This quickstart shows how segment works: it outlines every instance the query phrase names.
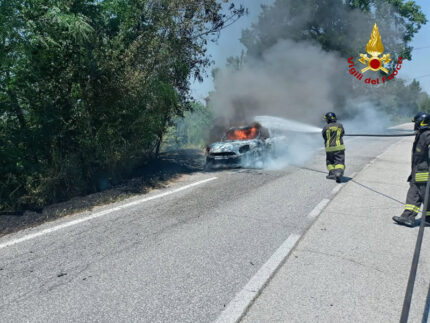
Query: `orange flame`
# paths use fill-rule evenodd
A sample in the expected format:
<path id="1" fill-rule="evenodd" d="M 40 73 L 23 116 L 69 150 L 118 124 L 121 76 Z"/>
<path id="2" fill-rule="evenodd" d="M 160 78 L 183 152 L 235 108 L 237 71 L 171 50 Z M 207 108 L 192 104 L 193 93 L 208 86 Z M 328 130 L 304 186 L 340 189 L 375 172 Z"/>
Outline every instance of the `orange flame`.
<path id="1" fill-rule="evenodd" d="M 258 135 L 258 130 L 255 126 L 251 128 L 247 129 L 238 129 L 232 130 L 227 132 L 226 137 L 227 140 L 246 140 L 255 139 Z"/>

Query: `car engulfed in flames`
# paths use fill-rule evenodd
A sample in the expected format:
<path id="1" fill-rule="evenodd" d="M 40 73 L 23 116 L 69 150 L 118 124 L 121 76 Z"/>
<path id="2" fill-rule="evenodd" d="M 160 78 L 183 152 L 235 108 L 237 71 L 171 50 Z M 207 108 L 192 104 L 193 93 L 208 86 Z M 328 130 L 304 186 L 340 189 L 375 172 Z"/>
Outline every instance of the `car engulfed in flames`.
<path id="1" fill-rule="evenodd" d="M 218 167 L 263 167 L 266 159 L 270 152 L 270 141 L 268 132 L 260 126 L 254 125 L 255 126 L 237 127 L 231 128 L 225 133 L 220 142 L 213 143 L 207 147 L 206 166 L 205 165 L 206 170 Z"/>

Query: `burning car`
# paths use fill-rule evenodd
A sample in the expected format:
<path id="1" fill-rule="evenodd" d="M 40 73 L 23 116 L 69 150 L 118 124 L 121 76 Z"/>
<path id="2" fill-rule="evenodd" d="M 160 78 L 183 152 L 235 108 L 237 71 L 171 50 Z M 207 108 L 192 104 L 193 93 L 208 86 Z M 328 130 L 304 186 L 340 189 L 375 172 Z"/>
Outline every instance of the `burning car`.
<path id="1" fill-rule="evenodd" d="M 257 123 L 250 126 L 242 127 L 237 127 L 231 128 L 225 133 L 220 142 L 213 143 L 207 147 L 206 165 L 205 168 L 210 169 L 219 166 L 242 167 L 263 166 L 266 158 L 270 152 L 269 134 L 267 130 Z"/>

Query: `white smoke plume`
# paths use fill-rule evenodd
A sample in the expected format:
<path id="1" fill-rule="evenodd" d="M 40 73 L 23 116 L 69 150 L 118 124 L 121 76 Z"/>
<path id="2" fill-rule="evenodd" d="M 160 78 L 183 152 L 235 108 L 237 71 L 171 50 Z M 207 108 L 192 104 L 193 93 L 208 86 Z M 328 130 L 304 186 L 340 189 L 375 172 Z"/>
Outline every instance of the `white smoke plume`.
<path id="1" fill-rule="evenodd" d="M 351 81 L 347 59 L 333 52 L 324 51 L 319 44 L 306 41 L 297 42 L 290 40 L 280 39 L 274 46 L 267 48 L 261 56 L 257 58 L 246 54 L 240 68 L 226 68 L 215 74 L 215 90 L 210 97 L 210 105 L 217 120 L 228 120 L 227 125 L 243 125 L 254 121 L 256 116 L 266 116 L 265 119 L 257 118 L 263 126 L 285 139 L 280 149 L 281 162 L 268 163 L 272 165 L 302 164 L 323 146 L 320 130 L 324 125 L 323 116 L 326 112 L 333 111 L 338 115 L 339 121 L 343 123 L 347 133 L 383 132 L 391 121 L 366 98 L 352 98 L 348 92 Z M 370 36 L 374 21 L 370 16 L 358 10 L 336 13 L 348 21 L 353 21 L 345 32 L 345 41 L 362 45 L 362 52 L 365 53 L 365 46 Z M 272 11 L 273 19 L 266 27 L 274 38 L 283 32 L 279 29 L 283 18 Z M 292 24 L 304 25 L 310 19 L 312 8 L 309 8 L 309 15 L 292 17 Z M 390 24 L 388 13 L 392 13 L 394 9 L 387 5 L 377 14 L 384 15 L 385 23 Z M 396 33 L 389 36 L 392 44 L 401 37 Z M 384 35 L 384 30 L 390 30 L 387 26 L 378 25 L 380 30 Z M 310 124 L 308 125 L 292 124 L 292 120 Z M 284 129 L 280 130 L 279 124 L 283 124 Z M 282 119 L 271 119 L 267 116 Z M 309 127 L 314 127 L 312 132 Z"/>
<path id="2" fill-rule="evenodd" d="M 314 154 L 323 144 L 321 136 L 322 117 L 326 112 L 336 110 L 332 95 L 335 87 L 342 89 L 340 85 L 336 86 L 339 81 L 339 75 L 347 75 L 346 64 L 338 64 L 343 60 L 334 54 L 325 52 L 316 46 L 309 43 L 298 43 L 288 40 L 283 40 L 265 52 L 261 59 L 249 59 L 240 70 L 223 70 L 215 78 L 216 95 L 211 98 L 211 105 L 216 116 L 230 121 L 230 125 L 246 124 L 255 120 L 259 122 L 271 132 L 271 136 L 279 139 L 271 146 L 277 151 L 265 164 L 266 168 L 277 169 L 293 164 L 302 164 Z M 308 125 L 302 122 L 313 124 Z"/>
<path id="3" fill-rule="evenodd" d="M 257 115 L 271 115 L 290 118 L 297 120 L 316 123 L 324 113 L 335 109 L 332 97 L 333 89 L 339 81 L 339 76 L 346 75 L 347 71 L 344 60 L 309 43 L 298 43 L 288 40 L 282 40 L 273 47 L 267 50 L 261 59 L 250 58 L 240 70 L 225 69 L 219 72 L 215 79 L 215 85 L 216 91 L 210 102 L 216 116 L 222 116 L 234 121 L 242 122 L 251 119 Z"/>
<path id="4" fill-rule="evenodd" d="M 389 116 L 376 108 L 372 102 L 365 100 L 349 100 L 348 103 L 348 110 L 350 117 L 342 121 L 347 133 L 351 134 L 353 133 L 357 134 L 364 133 L 386 133 L 388 128 L 391 124 L 391 120 Z"/>

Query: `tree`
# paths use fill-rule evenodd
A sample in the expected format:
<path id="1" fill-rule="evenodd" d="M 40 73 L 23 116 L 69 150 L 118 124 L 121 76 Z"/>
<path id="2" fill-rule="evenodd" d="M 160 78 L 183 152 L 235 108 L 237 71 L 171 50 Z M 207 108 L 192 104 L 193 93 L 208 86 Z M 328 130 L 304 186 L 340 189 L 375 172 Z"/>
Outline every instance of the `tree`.
<path id="1" fill-rule="evenodd" d="M 238 68 L 238 62 L 245 62 L 245 66 L 253 71 L 253 63 L 246 66 L 246 62 L 257 62 L 267 64 L 267 56 L 282 45 L 282 41 L 291 45 L 297 42 L 297 49 L 307 45 L 318 51 L 320 47 L 324 52 L 317 56 L 322 58 L 321 62 L 312 61 L 308 65 L 318 69 L 318 64 L 325 64 L 324 58 L 333 58 L 332 67 L 333 74 L 325 73 L 324 83 L 330 84 L 321 99 L 331 109 L 346 110 L 349 99 L 365 100 L 374 104 L 385 112 L 391 114 L 415 113 L 419 106 L 418 100 L 422 92 L 415 83 L 408 85 L 398 78 L 381 86 L 372 88 L 363 82 L 358 82 L 343 69 L 336 70 L 343 63 L 352 56 L 357 61 L 360 53 L 364 53 L 375 22 L 378 26 L 386 52 L 390 53 L 392 60 L 387 69 L 392 70 L 400 55 L 405 60 L 411 60 L 411 48 L 410 43 L 413 37 L 427 20 L 421 9 L 414 1 L 388 0 L 307 0 L 300 1 L 289 0 L 276 0 L 272 5 L 264 6 L 257 22 L 242 32 L 241 42 L 247 50 L 243 58 L 231 58 L 227 69 Z M 253 103 L 248 100 L 255 95 L 245 91 L 241 93 L 247 109 Z M 231 102 L 237 112 L 241 103 Z M 310 67 L 305 75 L 314 78 L 317 74 L 309 75 Z M 286 87 L 294 83 L 285 82 Z M 257 100 L 257 105 L 263 104 Z M 330 98 L 328 103 L 326 97 Z"/>
<path id="2" fill-rule="evenodd" d="M 357 56 L 363 49 L 368 40 L 374 23 L 377 22 L 383 39 L 384 45 L 392 51 L 391 55 L 396 59 L 399 55 L 410 61 L 412 48 L 408 45 L 413 37 L 427 20 L 420 8 L 414 1 L 390 0 L 306 0 L 302 1 L 286 0 L 276 0 L 272 6 L 263 6 L 258 22 L 243 32 L 241 41 L 247 49 L 249 55 L 258 56 L 281 39 L 291 39 L 297 41 L 308 40 L 318 42 L 325 51 L 337 51 L 343 57 Z"/>
<path id="3" fill-rule="evenodd" d="M 213 124 L 213 117 L 208 107 L 200 103 L 192 103 L 192 111 L 185 112 L 183 117 L 178 117 L 173 120 L 173 126 L 171 126 L 166 134 L 164 142 L 165 147 L 169 150 L 175 150 L 185 148 L 201 148 L 208 144 L 209 138 L 208 139 L 209 131 Z"/>
<path id="4" fill-rule="evenodd" d="M 63 1 L 45 0 L 0 1 L 0 210 L 37 206 L 97 190 L 98 182 L 108 177 L 115 182 L 125 177 L 136 164 L 158 152 L 164 133 L 174 118 L 191 109 L 190 78 L 200 79 L 202 70 L 211 64 L 206 52 L 207 39 L 216 39 L 223 28 L 245 14 L 244 7 L 236 7 L 227 0 L 137 0 L 133 1 L 105 0 L 98 1 L 88 0 Z"/>
<path id="5" fill-rule="evenodd" d="M 418 110 L 420 111 L 429 112 L 430 114 L 430 97 L 427 92 L 422 92 L 419 97 L 418 100 Z"/>

